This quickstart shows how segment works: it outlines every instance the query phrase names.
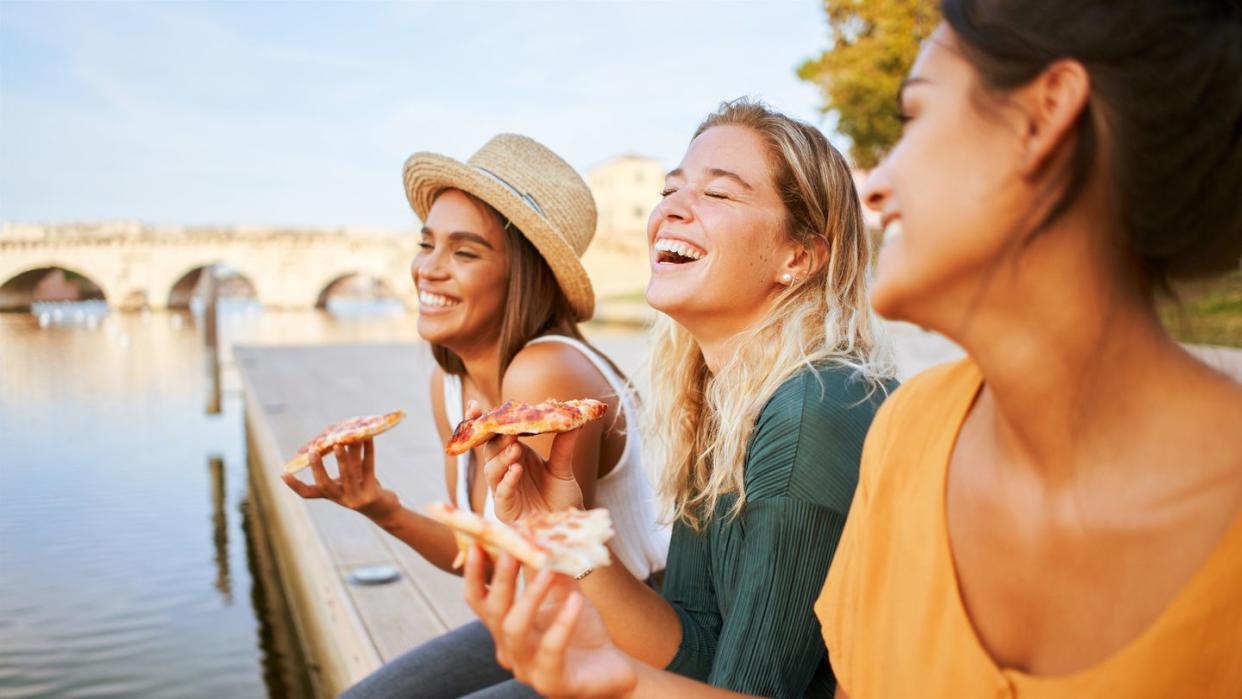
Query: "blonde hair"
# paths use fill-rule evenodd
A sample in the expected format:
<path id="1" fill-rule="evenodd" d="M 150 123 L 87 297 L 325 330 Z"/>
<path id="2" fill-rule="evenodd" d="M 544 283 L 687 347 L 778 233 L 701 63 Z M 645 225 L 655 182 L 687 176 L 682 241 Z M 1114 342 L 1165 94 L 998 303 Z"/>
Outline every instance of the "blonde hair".
<path id="1" fill-rule="evenodd" d="M 786 235 L 816 256 L 815 238 L 823 241 L 826 257 L 816 271 L 783 290 L 766 317 L 739 337 L 734 355 L 712 375 L 697 344 L 686 329 L 664 316 L 655 324 L 648 368 L 647 404 L 643 414 L 651 464 L 662 465 L 658 487 L 673 516 L 699 531 L 707 524 L 724 494 L 737 494 L 729 516 L 739 515 L 745 504 L 744 464 L 748 443 L 761 410 L 779 386 L 803 368 L 833 360 L 850 366 L 872 381 L 874 390 L 883 390 L 881 380 L 895 374 L 886 344 L 877 339 L 878 322 L 867 303 L 870 244 L 853 180 L 846 161 L 817 128 L 774 111 L 762 103 L 744 98 L 724 103 L 701 123 L 694 137 L 718 125 L 750 128 L 766 142 L 773 180 L 785 206 Z"/>

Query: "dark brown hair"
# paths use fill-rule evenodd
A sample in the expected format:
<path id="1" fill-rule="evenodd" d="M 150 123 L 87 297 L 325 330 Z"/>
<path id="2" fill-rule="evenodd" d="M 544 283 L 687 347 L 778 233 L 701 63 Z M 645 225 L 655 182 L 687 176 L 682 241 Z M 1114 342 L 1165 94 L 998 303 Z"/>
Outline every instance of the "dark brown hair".
<path id="1" fill-rule="evenodd" d="M 483 207 L 498 223 L 503 231 L 508 262 L 508 281 L 505 301 L 500 322 L 499 376 L 503 377 L 514 357 L 533 339 L 548 334 L 567 336 L 583 342 L 589 346 L 578 327 L 572 306 L 543 257 L 520 231 L 498 211 L 486 202 L 466 192 L 465 195 Z M 446 347 L 432 343 L 432 354 L 438 364 L 447 374 L 460 375 L 465 374 L 465 367 L 461 359 Z"/>
<path id="2" fill-rule="evenodd" d="M 980 74 L 985 93 L 1001 94 L 1031 82 L 1056 60 L 1071 59 L 1081 63 L 1090 75 L 1091 95 L 1065 147 L 1072 149 L 1053 179 L 1055 201 L 1035 231 L 1043 229 L 1072 206 L 1107 141 L 1108 169 L 1126 234 L 1124 251 L 1135 259 L 1146 283 L 1160 289 L 1171 279 L 1206 275 L 1237 269 L 1242 261 L 1242 3 L 1232 0 L 942 0 L 943 17 L 958 37 L 964 56 Z"/>

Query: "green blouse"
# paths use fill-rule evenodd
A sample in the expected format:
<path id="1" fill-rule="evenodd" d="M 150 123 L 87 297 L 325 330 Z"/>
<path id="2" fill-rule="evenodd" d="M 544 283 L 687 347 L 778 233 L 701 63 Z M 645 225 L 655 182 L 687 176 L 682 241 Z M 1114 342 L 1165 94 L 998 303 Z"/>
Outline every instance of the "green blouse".
<path id="1" fill-rule="evenodd" d="M 835 686 L 813 605 L 822 588 L 855 489 L 863 440 L 876 411 L 887 394 L 852 369 L 835 362 L 802 371 L 781 385 L 760 414 L 747 449 L 744 478 L 748 503 L 735 519 L 727 515 L 736 496 L 722 497 L 709 524 L 699 533 L 679 521 L 674 524 L 662 592 L 680 618 L 682 633 L 681 645 L 668 670 L 730 690 L 772 697 L 831 697 Z"/>

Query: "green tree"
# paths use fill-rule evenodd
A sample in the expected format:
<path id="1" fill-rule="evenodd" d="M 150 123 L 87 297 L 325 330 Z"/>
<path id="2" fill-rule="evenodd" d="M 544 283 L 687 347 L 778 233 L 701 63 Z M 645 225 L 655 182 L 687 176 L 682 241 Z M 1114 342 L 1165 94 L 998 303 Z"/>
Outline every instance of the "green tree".
<path id="1" fill-rule="evenodd" d="M 838 115 L 838 130 L 852 140 L 851 155 L 855 166 L 866 169 L 874 167 L 887 149 L 897 141 L 901 132 L 896 94 L 918 52 L 921 41 L 931 33 L 939 19 L 937 4 L 929 0 L 825 0 L 830 46 L 817 58 L 809 59 L 797 69 L 798 77 L 819 86 L 825 99 L 821 110 Z"/>

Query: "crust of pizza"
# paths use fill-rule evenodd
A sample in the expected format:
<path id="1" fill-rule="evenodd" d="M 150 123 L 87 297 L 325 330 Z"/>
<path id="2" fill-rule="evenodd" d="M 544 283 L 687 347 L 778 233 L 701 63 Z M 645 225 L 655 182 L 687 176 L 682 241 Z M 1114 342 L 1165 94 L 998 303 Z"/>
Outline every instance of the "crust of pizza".
<path id="1" fill-rule="evenodd" d="M 360 416 L 341 421 L 330 425 L 300 448 L 293 458 L 284 465 L 284 472 L 294 473 L 309 466 L 311 452 L 321 456 L 332 451 L 335 446 L 356 443 L 383 433 L 398 424 L 405 416 L 404 411 L 397 410 L 383 415 Z"/>
<path id="2" fill-rule="evenodd" d="M 601 417 L 607 412 L 607 404 L 593 399 L 582 399 L 563 401 L 550 399 L 542 403 L 530 404 L 511 400 L 476 418 L 465 420 L 458 424 L 444 450 L 451 455 L 462 454 L 500 434 L 521 435 L 531 435 L 571 431 Z"/>
<path id="3" fill-rule="evenodd" d="M 453 531 L 459 552 L 453 563 L 454 569 L 462 566 L 471 543 L 478 542 L 493 558 L 505 551 L 524 564 L 535 569 L 547 569 L 574 576 L 588 568 L 601 567 L 610 564 L 610 555 L 605 542 L 614 534 L 607 509 L 600 508 L 584 511 L 573 508 L 532 517 L 513 527 L 497 522 L 486 520 L 473 512 L 457 508 L 451 504 L 436 502 L 428 506 L 427 513 L 431 518 L 449 527 Z"/>

